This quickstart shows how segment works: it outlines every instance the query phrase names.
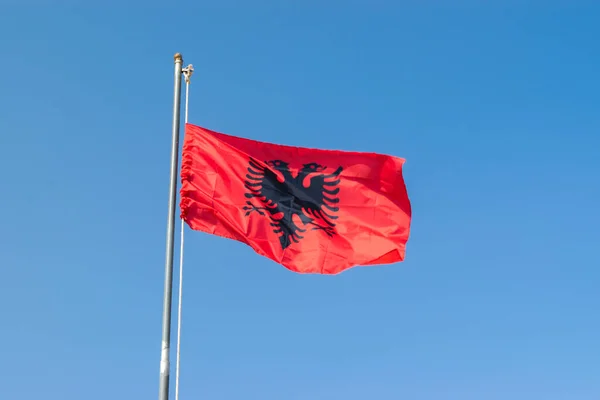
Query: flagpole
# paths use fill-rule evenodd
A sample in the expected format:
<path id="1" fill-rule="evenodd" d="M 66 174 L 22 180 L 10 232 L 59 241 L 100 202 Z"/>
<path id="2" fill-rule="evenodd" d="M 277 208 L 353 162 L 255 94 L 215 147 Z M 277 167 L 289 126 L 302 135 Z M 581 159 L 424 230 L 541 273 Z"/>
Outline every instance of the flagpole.
<path id="1" fill-rule="evenodd" d="M 166 255 L 163 308 L 161 353 L 160 368 L 159 400 L 168 400 L 169 396 L 170 344 L 171 309 L 172 297 L 173 260 L 174 246 L 174 232 L 176 212 L 176 197 L 178 169 L 178 159 L 180 119 L 181 88 L 183 59 L 181 54 L 177 53 L 174 57 L 175 68 L 174 75 L 174 95 L 171 156 L 170 167 L 170 178 L 168 212 L 166 243 Z"/>

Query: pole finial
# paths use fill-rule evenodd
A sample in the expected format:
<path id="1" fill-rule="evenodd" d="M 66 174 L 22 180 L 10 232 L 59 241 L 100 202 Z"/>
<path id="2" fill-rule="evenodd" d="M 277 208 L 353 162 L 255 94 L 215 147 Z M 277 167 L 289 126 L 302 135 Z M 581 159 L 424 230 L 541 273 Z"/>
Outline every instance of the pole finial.
<path id="1" fill-rule="evenodd" d="M 178 61 L 182 63 L 183 61 L 183 59 L 181 53 L 176 53 L 174 56 L 174 58 L 175 62 L 179 62 Z"/>

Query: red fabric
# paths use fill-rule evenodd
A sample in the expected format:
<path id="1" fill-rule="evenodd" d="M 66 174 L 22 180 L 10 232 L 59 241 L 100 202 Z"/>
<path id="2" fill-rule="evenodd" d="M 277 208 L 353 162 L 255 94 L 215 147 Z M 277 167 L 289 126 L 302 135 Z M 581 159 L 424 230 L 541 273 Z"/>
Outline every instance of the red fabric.
<path id="1" fill-rule="evenodd" d="M 404 260 L 411 219 L 411 207 L 402 174 L 403 159 L 378 154 L 301 148 L 267 143 L 230 136 L 187 124 L 182 159 L 181 215 L 191 229 L 232 239 L 249 245 L 258 253 L 296 272 L 303 273 L 337 274 L 353 266 L 395 263 Z"/>

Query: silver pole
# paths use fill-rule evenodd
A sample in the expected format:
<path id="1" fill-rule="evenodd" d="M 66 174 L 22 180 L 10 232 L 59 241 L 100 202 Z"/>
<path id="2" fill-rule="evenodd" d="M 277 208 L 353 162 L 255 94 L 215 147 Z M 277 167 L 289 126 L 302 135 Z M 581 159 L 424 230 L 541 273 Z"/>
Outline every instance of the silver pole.
<path id="1" fill-rule="evenodd" d="M 180 122 L 180 112 L 182 69 L 183 60 L 181 54 L 177 53 L 174 57 L 175 64 L 174 81 L 174 97 L 170 173 L 170 178 L 166 246 L 165 278 L 164 285 L 163 316 L 162 323 L 162 336 L 160 370 L 159 396 L 159 400 L 169 400 L 170 341 L 171 309 L 172 297 L 173 258 L 174 248 L 174 230 L 176 213 L 176 198 L 178 170 L 178 157 Z"/>

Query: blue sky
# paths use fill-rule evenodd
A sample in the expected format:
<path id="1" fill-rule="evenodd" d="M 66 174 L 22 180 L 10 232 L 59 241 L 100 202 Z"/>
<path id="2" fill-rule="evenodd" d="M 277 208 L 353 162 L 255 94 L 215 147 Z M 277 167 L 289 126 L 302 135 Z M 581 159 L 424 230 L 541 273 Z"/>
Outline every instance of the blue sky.
<path id="1" fill-rule="evenodd" d="M 173 53 L 180 51 L 196 70 L 192 83 L 190 122 L 230 134 L 293 145 L 390 153 L 407 159 L 405 176 L 413 208 L 413 225 L 405 263 L 382 267 L 356 268 L 334 277 L 296 275 L 233 241 L 188 231 L 186 237 L 181 399 L 342 400 L 376 399 L 453 400 L 600 399 L 599 233 L 600 165 L 599 6 L 590 1 L 424 2 L 359 1 L 285 2 L 177 2 L 177 6 L 137 2 L 82 5 L 31 1 L 3 3 L 0 14 L 0 109 L 0 176 L 2 184 L 0 238 L 3 361 L 0 365 L 3 399 L 56 399 L 157 398 L 159 371 L 172 94 Z"/>

